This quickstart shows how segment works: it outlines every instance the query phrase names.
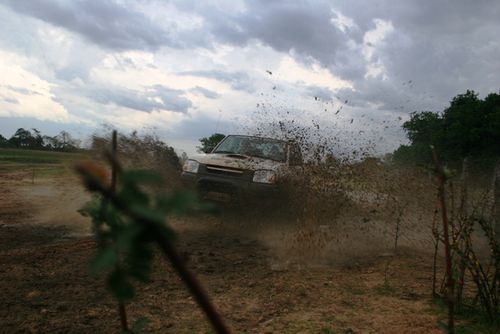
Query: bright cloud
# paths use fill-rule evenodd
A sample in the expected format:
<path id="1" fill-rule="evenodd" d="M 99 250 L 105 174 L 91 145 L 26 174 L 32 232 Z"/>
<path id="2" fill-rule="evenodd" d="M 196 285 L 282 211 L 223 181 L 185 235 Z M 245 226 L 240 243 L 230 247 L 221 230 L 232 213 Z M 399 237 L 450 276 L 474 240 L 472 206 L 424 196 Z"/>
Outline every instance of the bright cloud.
<path id="1" fill-rule="evenodd" d="M 55 101 L 55 96 L 52 92 L 54 85 L 42 79 L 36 75 L 24 69 L 23 65 L 27 63 L 29 59 L 21 58 L 16 54 L 0 51 L 0 77 L 2 78 L 0 86 L 0 116 L 7 117 L 34 117 L 43 120 L 51 120 L 61 122 L 78 121 L 78 118 L 71 115 L 62 105 Z"/>

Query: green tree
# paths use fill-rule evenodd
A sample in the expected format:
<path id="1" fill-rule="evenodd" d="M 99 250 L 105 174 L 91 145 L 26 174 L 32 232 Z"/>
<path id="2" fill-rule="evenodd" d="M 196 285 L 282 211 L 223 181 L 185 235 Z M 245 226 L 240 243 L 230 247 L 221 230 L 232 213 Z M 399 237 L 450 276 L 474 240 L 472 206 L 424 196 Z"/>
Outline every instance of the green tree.
<path id="1" fill-rule="evenodd" d="M 8 140 L 8 139 L 3 136 L 0 133 L 0 147 L 10 147 L 11 145 Z"/>
<path id="2" fill-rule="evenodd" d="M 404 123 L 403 127 L 410 141 L 410 145 L 403 145 L 394 152 L 394 160 L 399 161 L 405 161 L 421 163 L 429 162 L 431 158 L 430 154 L 429 145 L 435 145 L 444 159 L 449 162 L 457 162 L 466 157 L 493 161 L 500 156 L 500 95 L 496 93 L 491 93 L 484 100 L 478 99 L 478 94 L 471 90 L 467 90 L 465 94 L 460 94 L 453 98 L 449 106 L 441 114 L 427 111 L 412 113 L 410 120 Z"/>
<path id="3" fill-rule="evenodd" d="M 44 141 L 43 137 L 38 129 L 34 128 L 32 128 L 32 140 L 30 144 L 30 148 L 39 149 L 43 149 L 44 147 Z"/>
<path id="4" fill-rule="evenodd" d="M 15 133 L 9 140 L 10 143 L 14 146 L 20 148 L 30 148 L 33 142 L 33 137 L 30 131 L 23 128 L 19 128 Z"/>
<path id="5" fill-rule="evenodd" d="M 73 139 L 71 135 L 67 132 L 65 131 L 61 131 L 57 136 L 53 137 L 51 144 L 52 145 L 54 150 L 65 151 L 76 151 L 78 148 L 79 144 L 78 140 Z"/>
<path id="6" fill-rule="evenodd" d="M 206 137 L 199 139 L 201 146 L 198 146 L 197 149 L 200 152 L 210 152 L 221 140 L 225 138 L 225 134 L 215 133 L 208 137 Z"/>
<path id="7" fill-rule="evenodd" d="M 394 159 L 398 161 L 410 161 L 429 162 L 431 158 L 429 147 L 431 145 L 441 141 L 443 136 L 442 129 L 442 120 L 439 114 L 428 111 L 417 113 L 412 113 L 410 120 L 403 124 L 403 128 L 406 132 L 407 136 L 411 143 L 409 146 L 403 145 L 394 152 Z"/>

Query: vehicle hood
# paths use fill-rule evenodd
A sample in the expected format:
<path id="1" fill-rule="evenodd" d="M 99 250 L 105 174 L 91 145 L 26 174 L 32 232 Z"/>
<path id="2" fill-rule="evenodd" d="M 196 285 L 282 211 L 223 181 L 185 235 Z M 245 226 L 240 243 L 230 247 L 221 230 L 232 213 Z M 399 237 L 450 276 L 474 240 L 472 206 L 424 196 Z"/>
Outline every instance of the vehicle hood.
<path id="1" fill-rule="evenodd" d="M 235 168 L 246 170 L 253 170 L 253 171 L 262 169 L 278 171 L 286 165 L 285 163 L 272 160 L 249 156 L 235 157 L 230 154 L 200 154 L 192 157 L 189 159 L 195 160 L 203 164 L 215 165 L 224 167 Z"/>

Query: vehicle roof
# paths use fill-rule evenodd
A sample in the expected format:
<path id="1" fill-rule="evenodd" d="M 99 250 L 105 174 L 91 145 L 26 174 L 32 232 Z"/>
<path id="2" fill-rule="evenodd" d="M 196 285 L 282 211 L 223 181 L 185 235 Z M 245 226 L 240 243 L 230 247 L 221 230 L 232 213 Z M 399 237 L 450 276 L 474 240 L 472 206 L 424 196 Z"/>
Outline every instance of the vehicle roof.
<path id="1" fill-rule="evenodd" d="M 255 136 L 249 135 L 231 134 L 230 135 L 226 135 L 226 137 L 232 136 L 245 137 L 253 138 L 266 139 L 270 140 L 283 142 L 285 143 L 289 143 L 290 141 L 279 139 L 268 137 Z"/>

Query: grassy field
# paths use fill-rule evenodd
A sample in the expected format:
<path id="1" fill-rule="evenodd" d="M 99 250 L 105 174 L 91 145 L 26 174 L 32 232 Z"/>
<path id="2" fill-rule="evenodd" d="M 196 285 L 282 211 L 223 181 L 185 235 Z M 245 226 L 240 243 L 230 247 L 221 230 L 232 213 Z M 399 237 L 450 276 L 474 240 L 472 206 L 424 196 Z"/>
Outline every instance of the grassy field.
<path id="1" fill-rule="evenodd" d="M 59 175 L 65 172 L 72 163 L 78 160 L 85 158 L 85 153 L 76 153 L 32 150 L 20 149 L 0 149 L 0 173 L 5 172 L 10 173 L 15 172 L 35 174 L 37 178 L 42 177 L 49 177 Z"/>
<path id="2" fill-rule="evenodd" d="M 74 153 L 62 152 L 30 150 L 20 149 L 0 149 L 0 165 L 11 164 L 19 164 L 23 165 L 30 164 L 60 164 L 66 162 L 73 161 L 82 157 L 84 155 L 81 153 Z"/>

